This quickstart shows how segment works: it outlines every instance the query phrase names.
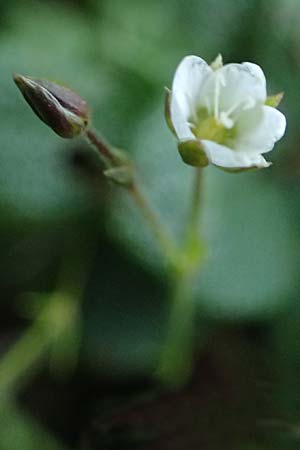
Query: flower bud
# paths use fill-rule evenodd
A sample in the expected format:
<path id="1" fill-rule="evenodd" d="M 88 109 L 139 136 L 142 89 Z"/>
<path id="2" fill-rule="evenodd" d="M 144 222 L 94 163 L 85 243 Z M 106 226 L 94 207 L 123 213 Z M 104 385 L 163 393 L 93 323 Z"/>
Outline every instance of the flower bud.
<path id="1" fill-rule="evenodd" d="M 181 141 L 178 145 L 178 149 L 182 159 L 186 164 L 197 167 L 204 167 L 208 165 L 209 161 L 200 141 L 198 140 L 189 140 L 185 141 Z"/>
<path id="2" fill-rule="evenodd" d="M 56 133 L 63 138 L 73 138 L 79 135 L 87 127 L 89 120 L 89 110 L 87 104 L 78 94 L 63 86 L 46 80 L 41 80 L 14 74 L 14 80 L 27 102 L 40 119 Z"/>

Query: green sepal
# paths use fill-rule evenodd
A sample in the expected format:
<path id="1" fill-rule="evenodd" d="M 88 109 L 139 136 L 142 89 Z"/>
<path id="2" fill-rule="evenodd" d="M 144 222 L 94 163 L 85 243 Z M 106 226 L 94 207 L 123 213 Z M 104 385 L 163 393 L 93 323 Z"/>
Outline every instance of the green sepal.
<path id="1" fill-rule="evenodd" d="M 223 67 L 223 58 L 221 54 L 218 54 L 215 59 L 211 62 L 210 67 L 215 71 Z"/>
<path id="2" fill-rule="evenodd" d="M 265 105 L 270 106 L 276 108 L 278 107 L 282 100 L 284 95 L 284 92 L 281 92 L 274 95 L 268 96 L 266 100 Z"/>
<path id="3" fill-rule="evenodd" d="M 108 169 L 103 172 L 106 178 L 107 178 L 112 181 L 118 185 L 125 187 L 129 187 L 132 186 L 133 182 L 133 168 L 130 166 L 118 166 L 120 167 L 115 167 Z"/>
<path id="4" fill-rule="evenodd" d="M 171 132 L 177 137 L 176 134 L 171 118 L 170 103 L 171 105 L 171 97 L 172 93 L 171 90 L 166 87 L 165 88 L 165 116 L 166 122 Z"/>
<path id="5" fill-rule="evenodd" d="M 118 148 L 112 147 L 111 146 L 110 150 L 113 157 L 113 167 L 127 166 L 130 165 L 130 160 L 128 154 L 123 150 Z"/>
<path id="6" fill-rule="evenodd" d="M 189 140 L 185 141 L 178 142 L 178 149 L 182 159 L 186 164 L 196 167 L 204 167 L 208 165 L 209 161 L 205 152 L 202 145 L 201 141 L 197 140 Z"/>

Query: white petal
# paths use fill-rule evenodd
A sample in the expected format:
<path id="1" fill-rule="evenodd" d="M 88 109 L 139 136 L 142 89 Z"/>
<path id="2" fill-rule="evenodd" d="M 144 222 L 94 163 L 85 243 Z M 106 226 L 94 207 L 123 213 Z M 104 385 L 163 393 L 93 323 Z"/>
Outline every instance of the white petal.
<path id="1" fill-rule="evenodd" d="M 224 66 L 221 70 L 223 71 L 226 82 L 226 88 L 224 91 L 224 101 L 229 101 L 227 95 L 234 94 L 234 97 L 238 100 L 240 96 L 259 101 L 264 103 L 267 97 L 266 84 L 266 80 L 262 69 L 256 64 L 247 62 L 240 64 L 229 64 Z"/>
<path id="2" fill-rule="evenodd" d="M 260 155 L 251 154 L 244 152 L 239 152 L 237 151 L 211 141 L 201 140 L 205 151 L 208 158 L 211 163 L 222 168 L 234 169 L 251 168 L 251 167 L 262 168 L 268 167 L 270 164 Z"/>
<path id="3" fill-rule="evenodd" d="M 281 112 L 274 108 L 269 106 L 262 106 L 242 113 L 236 125 L 237 129 L 237 136 L 233 144 L 235 149 L 242 152 L 261 153 L 265 153 L 271 151 L 278 140 L 281 139 L 285 132 L 286 126 L 286 118 Z"/>
<path id="4" fill-rule="evenodd" d="M 218 101 L 219 105 L 219 110 L 225 112 L 233 110 L 233 117 L 236 117 L 242 111 L 252 107 L 257 103 L 263 104 L 267 98 L 266 85 L 266 80 L 262 70 L 258 65 L 251 63 L 244 63 L 240 64 L 228 64 L 216 71 L 209 77 L 203 90 L 203 96 L 209 99 L 211 113 L 214 112 L 214 100 L 216 88 L 216 84 L 222 80 Z"/>
<path id="5" fill-rule="evenodd" d="M 204 81 L 212 71 L 210 67 L 202 58 L 195 56 L 187 56 L 180 63 L 176 70 L 172 86 L 172 92 L 170 108 L 171 118 L 176 132 L 179 139 L 190 139 L 193 135 L 189 128 L 188 122 L 195 113 L 197 106 L 198 99 L 201 97 L 201 91 Z"/>
<path id="6" fill-rule="evenodd" d="M 185 140 L 196 139 L 190 128 L 188 122 L 188 118 L 184 110 L 180 106 L 177 100 L 176 95 L 175 97 L 171 92 L 170 114 L 170 118 L 172 122 L 174 129 L 179 140 Z"/>
<path id="7" fill-rule="evenodd" d="M 213 72 L 210 66 L 201 58 L 196 56 L 191 55 L 184 58 L 183 59 L 178 66 L 175 73 L 172 86 L 172 92 L 180 93 L 184 94 L 191 99 L 193 99 L 199 95 L 200 88 L 207 76 Z"/>

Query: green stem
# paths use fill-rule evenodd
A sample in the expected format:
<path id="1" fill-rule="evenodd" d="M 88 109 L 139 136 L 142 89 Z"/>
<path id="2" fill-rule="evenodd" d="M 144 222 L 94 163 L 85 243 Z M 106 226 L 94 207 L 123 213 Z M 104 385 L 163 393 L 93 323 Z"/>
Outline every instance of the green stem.
<path id="1" fill-rule="evenodd" d="M 200 261 L 203 252 L 202 243 L 198 234 L 198 226 L 200 211 L 200 202 L 202 169 L 196 169 L 196 173 L 192 199 L 191 211 L 187 228 L 184 250 L 179 254 L 168 233 L 142 193 L 135 179 L 127 189 L 149 224 L 168 261 L 174 277 L 173 282 L 172 303 L 169 328 L 158 371 L 160 379 L 170 384 L 181 385 L 187 380 L 191 372 L 192 364 L 194 325 L 194 306 L 190 289 L 194 272 Z M 109 145 L 104 142 L 91 130 L 87 130 L 86 134 L 88 139 L 98 150 L 104 161 L 114 165 L 113 153 Z"/>
<path id="2" fill-rule="evenodd" d="M 21 409 L 12 400 L 1 404 L 0 417 L 0 449 L 13 450 L 19 449 L 26 450 L 38 449 L 49 450 L 68 450 L 68 448 L 58 440 L 38 423 L 34 418 L 30 417 L 27 411 Z"/>
<path id="3" fill-rule="evenodd" d="M 84 132 L 88 141 L 93 147 L 97 149 L 101 158 L 104 162 L 105 164 L 109 166 L 114 163 L 115 159 L 110 147 L 104 140 L 104 139 L 99 137 L 95 131 L 89 128 Z"/>
<path id="4" fill-rule="evenodd" d="M 52 344 L 63 335 L 65 329 L 69 326 L 73 316 L 73 308 L 72 299 L 63 293 L 56 291 L 50 298 L 46 298 L 47 303 L 38 314 L 33 323 L 0 360 L 0 399 L 10 396 L 20 387 L 39 365 L 46 353 L 50 349 Z M 42 302 L 42 298 L 38 299 Z"/>
<path id="5" fill-rule="evenodd" d="M 40 328 L 40 325 L 35 324 L 24 334 L 2 358 L 0 362 L 0 400 L 2 401 L 3 397 L 10 397 L 13 392 L 22 383 L 38 364 L 43 356 L 52 338 L 46 336 Z"/>
<path id="6" fill-rule="evenodd" d="M 181 264 L 177 267 L 180 269 L 174 272 L 173 282 L 171 296 L 171 308 L 167 338 L 163 348 L 158 373 L 160 380 L 169 385 L 175 387 L 179 387 L 185 384 L 190 377 L 193 366 L 194 341 L 195 327 L 195 305 L 192 296 L 192 290 L 193 278 L 196 268 L 199 267 L 200 261 L 203 256 L 203 245 L 198 233 L 200 210 L 201 178 L 201 170 L 197 169 L 192 197 L 191 211 L 186 234 L 185 245 L 181 257 Z"/>
<path id="7" fill-rule="evenodd" d="M 202 170 L 201 168 L 197 168 L 195 173 L 194 186 L 194 187 L 192 195 L 192 200 L 190 220 L 188 231 L 188 234 L 192 234 L 194 236 L 198 236 L 198 225 L 200 213 L 200 200 L 201 194 L 202 174 Z"/>
<path id="8" fill-rule="evenodd" d="M 85 284 L 87 272 L 87 265 L 83 261 L 82 242 L 78 244 L 81 251 L 79 258 L 78 249 L 76 254 L 68 249 L 64 258 L 56 291 L 45 299 L 40 296 L 39 303 L 46 299 L 46 304 L 37 315 L 32 324 L 9 350 L 0 358 L 0 403 L 5 399 L 12 396 L 37 369 L 47 353 L 51 352 L 54 359 L 62 363 L 66 369 L 73 364 L 69 358 L 76 359 L 76 347 L 80 333 L 79 314 L 80 302 Z"/>
<path id="9" fill-rule="evenodd" d="M 152 230 L 154 235 L 159 243 L 171 268 L 176 267 L 177 254 L 177 250 L 169 234 L 163 225 L 156 213 L 152 209 L 148 201 L 142 192 L 140 188 L 135 181 L 132 186 L 128 189 L 133 198 L 136 204 L 139 208 L 147 221 Z"/>
<path id="10" fill-rule="evenodd" d="M 190 278 L 182 274 L 174 278 L 171 295 L 171 308 L 169 320 L 167 336 L 163 348 L 157 373 L 158 377 L 162 382 L 170 387 L 178 388 L 185 384 L 188 380 L 192 371 L 193 353 L 194 317 L 194 304 L 190 297 Z"/>
<path id="11" fill-rule="evenodd" d="M 203 253 L 203 244 L 200 237 L 199 232 L 199 221 L 200 217 L 201 197 L 202 175 L 202 169 L 196 168 L 193 189 L 189 221 L 187 227 L 184 252 L 185 260 L 187 267 L 191 266 L 189 270 L 193 271 L 195 267 L 199 264 L 201 257 Z"/>
<path id="12" fill-rule="evenodd" d="M 152 208 L 142 191 L 136 179 L 133 179 L 132 183 L 128 186 L 124 186 L 132 196 L 135 203 L 138 206 L 153 232 L 153 233 L 166 257 L 171 268 L 176 264 L 175 260 L 177 259 L 177 251 L 169 232 L 166 230 L 157 214 Z M 113 150 L 101 137 L 99 137 L 95 131 L 91 129 L 87 129 L 85 133 L 88 140 L 98 151 L 101 158 L 107 167 L 115 167 L 120 165 L 120 161 L 117 160 Z"/>

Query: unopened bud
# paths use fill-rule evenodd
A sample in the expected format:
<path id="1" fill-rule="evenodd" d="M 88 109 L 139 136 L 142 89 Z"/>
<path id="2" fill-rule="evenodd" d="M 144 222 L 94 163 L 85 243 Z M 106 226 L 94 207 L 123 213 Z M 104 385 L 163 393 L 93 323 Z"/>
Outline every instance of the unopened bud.
<path id="1" fill-rule="evenodd" d="M 64 138 L 73 138 L 82 133 L 89 123 L 89 110 L 86 102 L 77 94 L 70 89 L 56 83 L 51 82 L 47 80 L 41 80 L 19 75 L 15 75 L 14 80 L 27 102 L 40 119 L 51 128 L 55 133 Z"/>

